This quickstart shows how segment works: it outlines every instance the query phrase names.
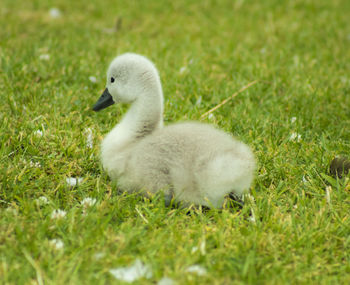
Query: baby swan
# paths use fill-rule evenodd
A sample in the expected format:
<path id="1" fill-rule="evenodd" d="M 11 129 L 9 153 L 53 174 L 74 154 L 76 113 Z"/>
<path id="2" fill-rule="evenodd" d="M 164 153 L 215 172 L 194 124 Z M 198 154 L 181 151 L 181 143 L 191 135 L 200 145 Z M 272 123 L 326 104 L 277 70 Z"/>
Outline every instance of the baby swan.
<path id="1" fill-rule="evenodd" d="M 255 159 L 249 147 L 233 138 L 229 135 L 209 125 L 192 122 L 179 123 L 163 127 L 163 94 L 160 79 L 156 68 L 151 61 L 140 55 L 129 53 L 116 57 L 111 63 L 107 72 L 107 86 L 99 100 L 92 109 L 98 111 L 115 103 L 130 103 L 131 107 L 123 118 L 103 140 L 101 148 L 101 159 L 104 168 L 112 179 L 116 181 L 119 188 L 124 191 L 133 192 L 155 193 L 163 190 L 167 203 L 173 198 L 185 206 L 191 204 L 202 205 L 221 208 L 226 194 L 232 192 L 239 197 L 248 189 L 253 179 L 255 168 Z"/>

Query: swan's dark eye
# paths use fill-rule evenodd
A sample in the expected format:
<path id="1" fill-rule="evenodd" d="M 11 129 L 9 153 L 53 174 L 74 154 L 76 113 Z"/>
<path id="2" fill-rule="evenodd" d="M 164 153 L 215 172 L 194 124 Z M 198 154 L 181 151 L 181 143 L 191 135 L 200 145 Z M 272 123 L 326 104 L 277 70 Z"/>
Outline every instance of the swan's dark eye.
<path id="1" fill-rule="evenodd" d="M 113 83 L 115 81 L 114 77 L 111 77 L 111 83 Z"/>

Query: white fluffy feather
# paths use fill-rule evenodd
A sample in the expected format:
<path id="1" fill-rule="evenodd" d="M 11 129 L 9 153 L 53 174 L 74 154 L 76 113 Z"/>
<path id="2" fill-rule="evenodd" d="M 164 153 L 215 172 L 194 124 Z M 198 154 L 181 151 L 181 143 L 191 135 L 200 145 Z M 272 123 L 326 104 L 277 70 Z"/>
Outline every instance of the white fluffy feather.
<path id="1" fill-rule="evenodd" d="M 116 57 L 112 62 L 107 73 L 107 87 L 115 102 L 130 103 L 131 107 L 127 113 L 102 142 L 101 156 L 103 167 L 122 190 L 133 192 L 139 191 L 154 193 L 161 190 L 169 200 L 173 198 L 185 205 L 192 204 L 221 207 L 225 196 L 231 192 L 239 196 L 249 189 L 254 176 L 255 166 L 255 159 L 249 147 L 233 138 L 227 133 L 220 131 L 209 125 L 191 122 L 175 124 L 163 127 L 163 93 L 157 69 L 146 57 L 129 53 Z M 112 84 L 110 77 L 116 79 Z"/>

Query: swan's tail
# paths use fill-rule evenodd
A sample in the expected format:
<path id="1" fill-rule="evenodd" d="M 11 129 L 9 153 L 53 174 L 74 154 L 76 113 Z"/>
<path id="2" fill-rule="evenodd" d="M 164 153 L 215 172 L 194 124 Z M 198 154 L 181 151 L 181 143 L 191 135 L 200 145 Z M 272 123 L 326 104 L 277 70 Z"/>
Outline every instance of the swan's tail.
<path id="1" fill-rule="evenodd" d="M 218 154 L 212 153 L 207 155 L 201 159 L 195 160 L 194 164 L 189 165 L 186 167 L 178 167 L 173 169 L 171 175 L 173 183 L 175 199 L 178 201 L 218 208 L 222 207 L 224 201 L 224 197 L 230 193 L 240 197 L 244 192 L 248 190 L 254 177 L 255 165 L 255 160 L 253 154 L 247 146 L 241 143 L 237 143 L 235 147 L 223 153 Z"/>
<path id="2" fill-rule="evenodd" d="M 224 198 L 227 194 L 231 193 L 239 197 L 246 191 L 248 190 L 254 178 L 255 166 L 255 160 L 253 155 L 249 148 L 242 143 L 239 147 L 239 151 L 235 150 L 230 151 L 224 154 L 220 154 L 210 161 L 207 167 L 199 181 L 200 185 L 200 189 L 205 197 L 207 197 L 212 204 L 216 207 L 221 207 Z"/>

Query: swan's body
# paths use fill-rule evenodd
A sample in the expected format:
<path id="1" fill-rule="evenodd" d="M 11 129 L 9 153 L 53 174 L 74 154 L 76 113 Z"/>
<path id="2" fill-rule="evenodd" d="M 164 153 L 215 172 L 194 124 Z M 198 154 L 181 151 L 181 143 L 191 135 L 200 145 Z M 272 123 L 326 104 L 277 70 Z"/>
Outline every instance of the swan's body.
<path id="1" fill-rule="evenodd" d="M 229 135 L 216 129 L 209 125 L 197 123 L 179 123 L 163 127 L 163 97 L 161 85 L 157 70 L 149 60 L 139 55 L 133 54 L 125 54 L 114 59 L 109 68 L 107 75 L 107 87 L 103 96 L 106 102 L 107 94 L 112 97 L 114 102 L 121 102 L 132 103 L 131 107 L 120 123 L 106 136 L 102 143 L 101 156 L 103 167 L 122 190 L 133 192 L 141 191 L 154 193 L 161 190 L 169 200 L 173 198 L 186 205 L 191 203 L 208 206 L 221 207 L 225 196 L 231 192 L 239 196 L 249 188 L 254 176 L 255 162 L 252 152 L 246 145 L 234 139 Z M 98 110 L 111 103 L 111 97 L 109 103 L 97 103 L 94 110 Z"/>

